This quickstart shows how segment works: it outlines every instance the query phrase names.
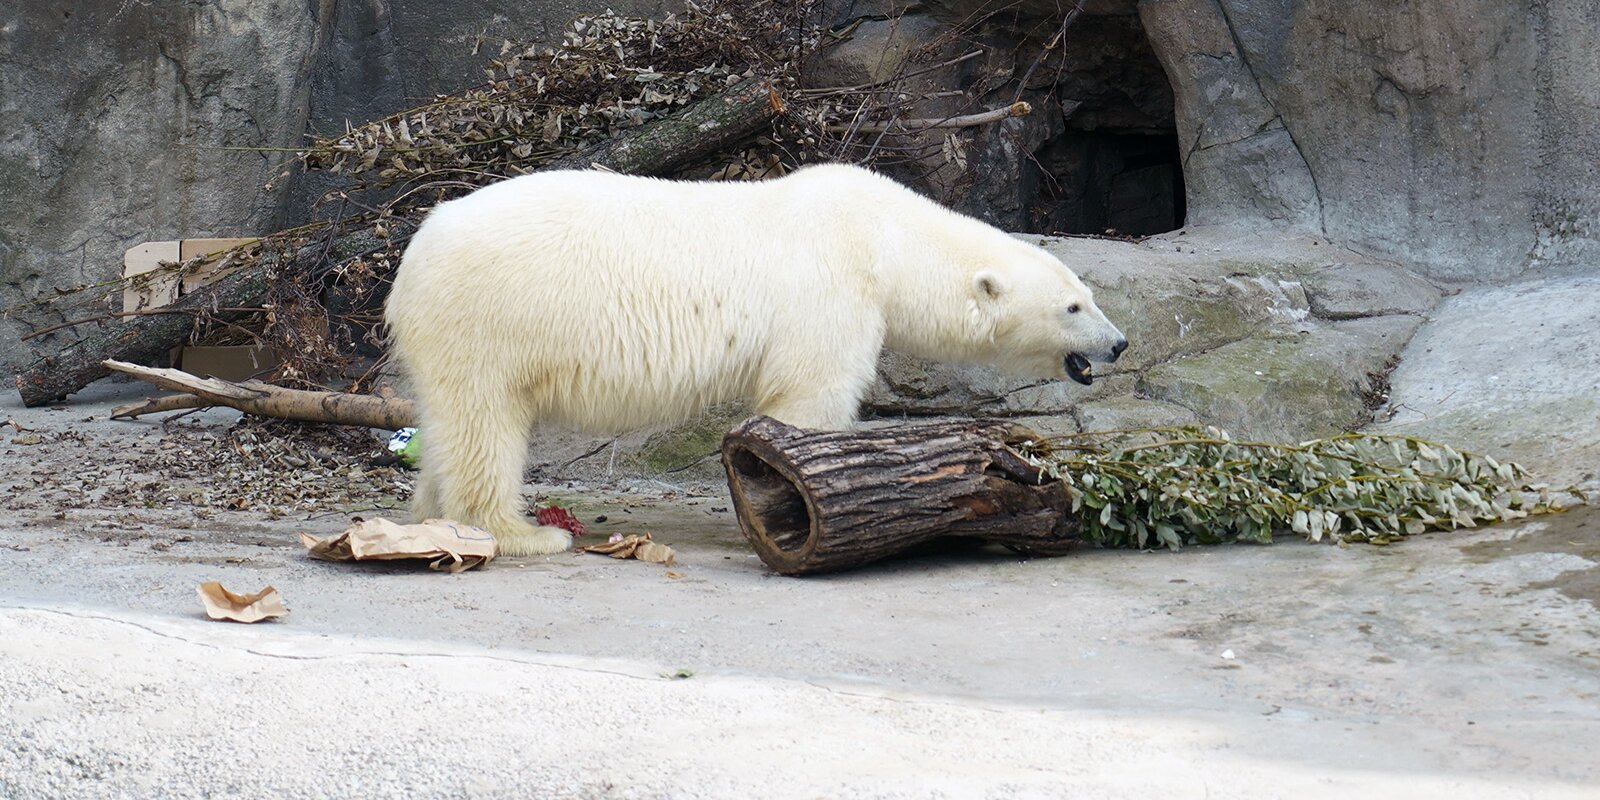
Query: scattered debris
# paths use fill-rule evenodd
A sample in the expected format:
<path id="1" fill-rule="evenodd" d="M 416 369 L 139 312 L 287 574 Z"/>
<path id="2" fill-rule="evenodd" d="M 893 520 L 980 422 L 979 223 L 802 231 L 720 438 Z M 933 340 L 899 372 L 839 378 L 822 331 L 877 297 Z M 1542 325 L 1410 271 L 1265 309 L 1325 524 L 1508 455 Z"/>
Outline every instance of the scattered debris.
<path id="1" fill-rule="evenodd" d="M 217 511 L 240 511 L 277 518 L 320 512 L 350 513 L 401 506 L 412 494 L 411 476 L 402 469 L 372 464 L 381 443 L 364 429 L 314 425 L 248 417 L 224 432 L 183 424 L 110 439 L 78 430 L 41 431 L 42 454 L 31 458 L 28 470 L 0 477 L 0 510 L 120 509 L 175 512 L 187 508 L 193 516 L 203 519 Z"/>
<path id="2" fill-rule="evenodd" d="M 675 563 L 675 553 L 671 547 L 654 542 L 649 532 L 642 534 L 631 534 L 623 537 L 619 534 L 613 535 L 607 543 L 587 546 L 579 549 L 583 552 L 607 555 L 620 559 L 636 559 L 641 561 L 671 565 Z"/>
<path id="3" fill-rule="evenodd" d="M 207 581 L 197 586 L 197 592 L 209 619 L 251 623 L 282 617 L 288 613 L 277 590 L 271 585 L 253 594 L 243 595 L 232 592 L 216 581 Z"/>
<path id="4" fill-rule="evenodd" d="M 421 523 L 404 525 L 380 518 L 368 520 L 356 518 L 351 526 L 337 536 L 321 539 L 304 532 L 299 535 L 311 558 L 333 561 L 416 559 L 430 559 L 430 569 L 446 569 L 454 573 L 483 565 L 495 557 L 496 541 L 488 531 L 447 520 L 431 519 Z"/>
<path id="5" fill-rule="evenodd" d="M 407 468 L 415 470 L 420 468 L 421 443 L 416 427 L 403 427 L 396 431 L 389 439 L 387 445 L 388 452 L 393 455 L 397 463 Z"/>
<path id="6" fill-rule="evenodd" d="M 582 537 L 585 533 L 585 527 L 572 512 L 554 504 L 537 508 L 535 515 L 537 525 L 558 527 L 568 531 L 575 537 Z"/>

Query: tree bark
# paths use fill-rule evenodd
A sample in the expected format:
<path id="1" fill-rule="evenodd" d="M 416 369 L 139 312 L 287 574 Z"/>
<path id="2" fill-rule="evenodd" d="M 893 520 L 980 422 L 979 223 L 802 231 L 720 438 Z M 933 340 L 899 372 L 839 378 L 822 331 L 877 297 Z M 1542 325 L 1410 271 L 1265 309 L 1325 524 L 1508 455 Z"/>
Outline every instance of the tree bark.
<path id="1" fill-rule="evenodd" d="M 539 167 L 536 171 L 598 167 L 631 174 L 660 174 L 714 154 L 764 129 L 784 107 L 770 81 L 751 78 L 723 92 L 587 150 Z M 55 402 L 110 373 L 102 361 L 153 362 L 186 339 L 194 323 L 192 315 L 177 313 L 141 316 L 105 326 L 33 362 L 16 375 L 15 382 L 25 406 L 37 406 Z M 296 267 L 314 265 L 324 257 L 343 260 L 391 243 L 402 246 L 409 235 L 395 233 L 385 242 L 364 230 L 339 236 L 330 247 L 321 242 L 300 249 L 290 256 L 291 264 L 279 264 L 276 255 L 264 256 L 258 263 L 190 293 L 166 307 L 176 311 L 259 306 L 274 274 L 296 274 Z M 216 313 L 216 318 L 227 319 L 235 315 Z"/>
<path id="2" fill-rule="evenodd" d="M 969 537 L 1000 544 L 1031 555 L 1061 555 L 1078 542 L 1078 523 L 1063 488 L 1031 465 L 1009 445 L 1031 435 L 1002 423 L 922 424 L 843 432 L 804 431 L 760 416 L 737 427 L 723 439 L 723 460 L 741 529 L 763 561 L 776 572 L 794 575 L 846 569 L 877 561 L 938 537 Z"/>
<path id="3" fill-rule="evenodd" d="M 622 136 L 600 143 L 586 150 L 541 166 L 537 171 L 564 169 L 588 169 L 595 166 L 628 174 L 655 174 L 664 173 L 725 150 L 760 132 L 784 109 L 783 101 L 770 81 L 751 77 L 722 93 L 699 101 L 670 116 L 639 127 Z"/>
<path id="4" fill-rule="evenodd" d="M 231 382 L 213 378 L 202 378 L 174 369 L 152 368 L 108 359 L 104 364 L 110 370 L 131 375 L 165 389 L 189 393 L 204 401 L 201 405 L 226 406 L 254 415 L 294 420 L 360 426 L 391 430 L 415 425 L 417 415 L 414 402 L 402 398 L 348 393 L 295 390 L 256 381 Z M 115 408 L 112 418 L 125 418 L 152 411 L 149 407 L 153 400 Z"/>

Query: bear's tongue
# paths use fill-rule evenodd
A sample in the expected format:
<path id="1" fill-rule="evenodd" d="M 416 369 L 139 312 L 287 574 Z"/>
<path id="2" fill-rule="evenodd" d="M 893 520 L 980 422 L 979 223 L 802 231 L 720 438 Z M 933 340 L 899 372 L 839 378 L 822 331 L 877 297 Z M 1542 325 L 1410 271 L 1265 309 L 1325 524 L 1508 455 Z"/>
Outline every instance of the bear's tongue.
<path id="1" fill-rule="evenodd" d="M 1065 365 L 1068 375 L 1075 381 L 1084 385 L 1092 385 L 1091 365 L 1087 359 L 1076 353 L 1070 353 L 1065 360 Z"/>

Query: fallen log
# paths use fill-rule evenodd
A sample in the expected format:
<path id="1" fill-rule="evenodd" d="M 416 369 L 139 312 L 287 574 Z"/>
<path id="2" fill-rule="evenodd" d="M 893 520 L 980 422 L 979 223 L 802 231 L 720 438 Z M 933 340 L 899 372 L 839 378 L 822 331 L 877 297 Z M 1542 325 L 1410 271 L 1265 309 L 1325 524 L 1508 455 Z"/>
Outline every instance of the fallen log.
<path id="1" fill-rule="evenodd" d="M 778 573 L 795 575 L 847 569 L 882 559 L 939 537 L 966 537 L 1001 544 L 1032 556 L 1064 555 L 1078 542 L 1078 523 L 1063 488 L 1024 459 L 1011 445 L 1036 435 L 1003 423 L 974 422 L 907 425 L 845 432 L 804 431 L 765 417 L 756 417 L 735 428 L 723 438 L 722 457 L 741 530 L 765 564 Z"/>
<path id="2" fill-rule="evenodd" d="M 141 315 L 106 325 L 48 355 L 41 356 L 17 374 L 14 380 L 25 406 L 38 406 L 55 402 L 109 373 L 103 361 L 151 362 L 186 340 L 193 326 L 193 312 L 211 309 L 215 318 L 225 320 L 241 315 L 220 310 L 260 306 L 273 275 L 296 274 L 326 258 L 336 262 L 392 245 L 401 248 L 409 235 L 397 231 L 382 241 L 366 230 L 343 234 L 330 243 L 318 242 L 301 248 L 284 258 L 268 253 L 252 265 L 186 295 L 163 309 L 174 313 Z M 540 166 L 537 170 L 602 168 L 634 174 L 662 174 L 715 154 L 764 129 L 784 108 L 770 81 L 752 78 L 668 116 L 568 157 Z"/>
<path id="3" fill-rule="evenodd" d="M 296 390 L 252 380 L 239 382 L 199 377 L 175 369 L 153 368 L 108 359 L 104 364 L 108 370 L 130 375 L 168 390 L 188 393 L 201 401 L 192 405 L 172 405 L 166 408 L 165 398 L 125 405 L 112 410 L 112 418 L 128 418 L 174 407 L 226 406 L 254 415 L 293 420 L 360 426 L 391 430 L 415 425 L 417 416 L 415 403 L 403 398 L 349 393 Z"/>
<path id="4" fill-rule="evenodd" d="M 616 138 L 602 142 L 586 150 L 541 166 L 538 171 L 599 167 L 628 174 L 654 174 L 667 172 L 726 150 L 758 133 L 785 110 L 784 102 L 770 81 L 752 77 L 719 94 L 694 103 L 673 115 L 647 124 Z"/>

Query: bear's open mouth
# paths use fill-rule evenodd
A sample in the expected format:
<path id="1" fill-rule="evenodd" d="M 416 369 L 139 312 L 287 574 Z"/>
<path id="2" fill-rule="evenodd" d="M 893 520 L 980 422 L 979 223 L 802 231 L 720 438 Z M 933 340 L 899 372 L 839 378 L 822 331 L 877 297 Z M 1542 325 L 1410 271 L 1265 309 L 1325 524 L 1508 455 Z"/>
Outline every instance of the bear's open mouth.
<path id="1" fill-rule="evenodd" d="M 1091 366 L 1089 360 L 1077 353 L 1070 353 L 1065 359 L 1064 363 L 1067 374 L 1073 380 L 1084 385 L 1092 385 Z"/>

